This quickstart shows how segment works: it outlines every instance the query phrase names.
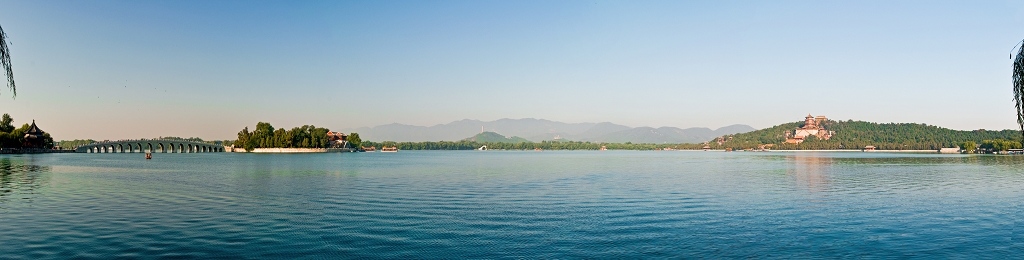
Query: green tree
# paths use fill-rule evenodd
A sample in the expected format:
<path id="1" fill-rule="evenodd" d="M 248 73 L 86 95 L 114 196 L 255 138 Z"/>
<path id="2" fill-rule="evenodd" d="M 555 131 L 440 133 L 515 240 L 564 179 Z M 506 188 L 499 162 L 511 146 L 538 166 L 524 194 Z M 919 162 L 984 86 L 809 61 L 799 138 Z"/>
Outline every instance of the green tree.
<path id="1" fill-rule="evenodd" d="M 255 148 L 255 144 L 253 140 L 251 140 L 252 135 L 246 126 L 243 130 L 238 133 L 236 141 L 234 143 L 234 147 L 244 148 L 247 151 L 251 151 Z"/>
<path id="2" fill-rule="evenodd" d="M 354 148 L 360 148 L 362 144 L 362 140 L 360 138 L 358 133 L 350 133 L 350 134 L 347 138 L 347 142 Z"/>
<path id="3" fill-rule="evenodd" d="M 13 121 L 12 117 L 8 114 L 6 113 L 2 115 L 2 119 L 0 119 L 0 132 L 3 132 L 8 133 L 14 130 Z"/>
<path id="4" fill-rule="evenodd" d="M 274 128 L 271 124 L 264 122 L 258 122 L 255 129 L 253 130 L 252 135 L 249 140 L 255 140 L 255 148 L 263 148 L 274 147 L 273 136 Z"/>
<path id="5" fill-rule="evenodd" d="M 976 150 L 977 144 L 976 142 L 972 141 L 968 141 L 960 144 L 960 147 L 965 151 L 968 153 L 972 153 Z"/>
<path id="6" fill-rule="evenodd" d="M 984 140 L 980 147 L 993 152 L 1005 151 L 1011 149 L 1021 149 L 1022 145 L 1020 142 L 1010 140 L 1000 139 L 994 140 Z"/>
<path id="7" fill-rule="evenodd" d="M 7 84 L 9 88 L 12 92 L 14 97 L 16 97 L 16 88 L 12 69 L 10 56 L 10 52 L 7 45 L 7 36 L 3 30 L 0 26 L 0 61 L 5 71 L 7 78 Z"/>
<path id="8" fill-rule="evenodd" d="M 90 144 L 97 142 L 95 140 L 89 139 L 81 140 L 77 139 L 75 140 L 63 140 L 59 142 L 58 141 L 58 145 L 65 149 L 77 148 L 78 146 Z"/>

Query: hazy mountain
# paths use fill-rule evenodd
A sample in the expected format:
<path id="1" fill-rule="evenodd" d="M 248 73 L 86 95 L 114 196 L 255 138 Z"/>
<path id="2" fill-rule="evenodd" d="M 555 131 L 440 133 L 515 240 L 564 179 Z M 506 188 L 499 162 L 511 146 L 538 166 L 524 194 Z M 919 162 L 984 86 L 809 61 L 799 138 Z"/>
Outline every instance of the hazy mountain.
<path id="1" fill-rule="evenodd" d="M 496 132 L 504 135 L 525 137 L 531 141 L 552 140 L 556 135 L 566 139 L 573 134 L 585 132 L 597 123 L 566 123 L 540 119 L 526 118 L 528 119 L 502 119 L 488 122 L 467 119 L 428 127 L 399 124 L 395 123 L 373 127 L 365 127 L 353 129 L 340 129 L 344 132 L 359 132 L 362 139 L 369 140 L 408 141 L 454 141 L 478 134 L 481 130 Z"/>
<path id="2" fill-rule="evenodd" d="M 351 129 L 339 129 L 344 132 L 358 132 L 363 140 L 384 141 L 453 141 L 462 140 L 469 136 L 475 136 L 483 131 L 499 133 L 499 135 L 524 137 L 529 141 L 538 142 L 558 137 L 563 140 L 603 142 L 664 143 L 702 143 L 723 135 L 754 131 L 752 127 L 744 125 L 731 125 L 714 130 L 707 128 L 693 128 L 681 129 L 673 127 L 663 127 L 659 128 L 643 127 L 633 128 L 608 122 L 596 123 L 566 123 L 541 119 L 525 118 L 527 119 L 502 119 L 488 122 L 467 119 L 431 126 L 415 126 L 395 123 L 373 127 L 366 127 Z"/>
<path id="3" fill-rule="evenodd" d="M 631 129 L 631 128 L 627 126 L 619 125 L 614 124 L 605 122 L 596 124 L 585 132 L 572 136 L 578 140 L 584 140 L 591 141 L 603 136 L 614 133 Z"/>
<path id="4" fill-rule="evenodd" d="M 476 135 L 465 140 L 477 142 L 482 142 L 505 143 L 514 143 L 529 142 L 529 140 L 516 136 L 504 136 L 500 134 L 493 132 L 484 132 Z"/>
<path id="5" fill-rule="evenodd" d="M 625 142 L 640 143 L 700 143 L 709 141 L 717 137 L 725 135 L 748 132 L 757 130 L 747 125 L 732 125 L 714 130 L 707 128 L 692 128 L 682 129 L 674 127 L 663 127 L 659 128 L 643 127 L 638 127 L 606 134 L 596 138 L 585 140 L 596 142 L 623 143 Z"/>

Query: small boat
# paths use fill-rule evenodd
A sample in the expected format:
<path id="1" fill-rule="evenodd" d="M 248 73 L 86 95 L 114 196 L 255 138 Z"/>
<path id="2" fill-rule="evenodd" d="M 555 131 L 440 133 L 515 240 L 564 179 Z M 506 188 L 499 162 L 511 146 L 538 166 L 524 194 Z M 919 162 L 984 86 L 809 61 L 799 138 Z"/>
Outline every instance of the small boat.
<path id="1" fill-rule="evenodd" d="M 150 160 L 148 159 L 152 159 L 152 154 L 150 153 L 146 153 L 145 155 L 145 159 Z"/>
<path id="2" fill-rule="evenodd" d="M 376 152 L 376 148 L 373 146 L 368 147 L 362 146 L 364 147 L 361 147 L 363 151 L 368 152 Z"/>
<path id="3" fill-rule="evenodd" d="M 391 147 L 383 147 L 381 148 L 381 152 L 398 152 L 398 148 L 395 146 Z"/>

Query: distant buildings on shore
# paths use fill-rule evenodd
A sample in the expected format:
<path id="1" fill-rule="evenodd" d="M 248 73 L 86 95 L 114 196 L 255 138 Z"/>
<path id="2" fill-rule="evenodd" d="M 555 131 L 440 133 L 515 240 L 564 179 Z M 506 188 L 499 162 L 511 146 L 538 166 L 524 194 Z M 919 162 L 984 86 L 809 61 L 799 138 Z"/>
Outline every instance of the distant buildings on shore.
<path id="1" fill-rule="evenodd" d="M 348 134 L 347 134 L 340 132 L 330 132 L 330 131 L 326 134 L 329 141 L 330 142 L 329 147 L 347 147 L 347 140 Z"/>
<path id="2" fill-rule="evenodd" d="M 808 136 L 814 136 L 818 139 L 823 140 L 829 140 L 835 133 L 834 131 L 830 131 L 825 128 L 824 124 L 828 119 L 824 116 L 820 116 L 814 117 L 809 114 L 805 117 L 805 124 L 800 128 L 795 129 L 793 132 L 786 132 L 786 139 L 785 143 L 796 144 L 802 143 Z"/>

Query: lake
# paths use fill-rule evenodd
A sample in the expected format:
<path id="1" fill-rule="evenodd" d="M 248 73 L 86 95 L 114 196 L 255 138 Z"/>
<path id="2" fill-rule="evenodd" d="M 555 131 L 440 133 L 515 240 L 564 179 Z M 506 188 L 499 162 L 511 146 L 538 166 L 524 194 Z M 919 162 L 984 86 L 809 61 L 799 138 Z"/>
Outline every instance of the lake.
<path id="1" fill-rule="evenodd" d="M 209 258 L 809 258 L 1007 258 L 1024 251 L 1024 227 L 1021 220 L 1024 197 L 1024 156 L 958 155 L 843 152 L 585 151 L 402 151 L 398 153 L 267 154 L 210 153 L 206 154 L 157 154 L 149 161 L 141 154 L 49 154 L 0 155 L 0 259 L 148 257 Z"/>

